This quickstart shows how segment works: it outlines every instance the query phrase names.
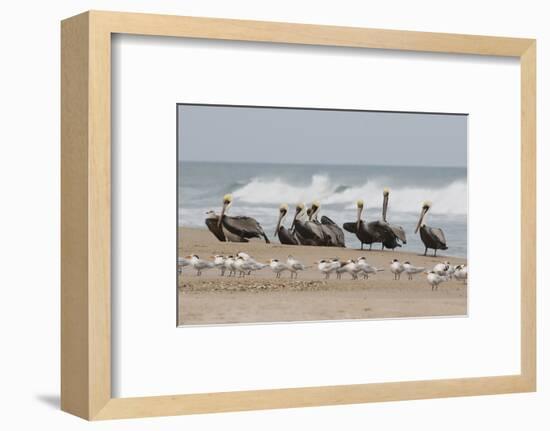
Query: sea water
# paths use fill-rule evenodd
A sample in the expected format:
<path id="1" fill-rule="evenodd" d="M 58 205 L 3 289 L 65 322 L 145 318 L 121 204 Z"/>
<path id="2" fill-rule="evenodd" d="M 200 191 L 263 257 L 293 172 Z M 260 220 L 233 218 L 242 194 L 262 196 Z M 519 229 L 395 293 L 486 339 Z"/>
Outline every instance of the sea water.
<path id="1" fill-rule="evenodd" d="M 233 194 L 233 203 L 227 214 L 251 216 L 259 221 L 269 238 L 278 241 L 273 235 L 279 212 L 278 208 L 283 203 L 289 204 L 289 211 L 284 223 L 288 228 L 291 224 L 296 203 L 303 202 L 309 206 L 316 199 L 322 204 L 319 216 L 326 215 L 340 226 L 345 222 L 356 222 L 356 201 L 361 198 L 366 205 L 362 217 L 366 222 L 380 219 L 382 211 L 383 189 L 387 187 L 390 191 L 387 221 L 404 227 L 408 243 L 399 250 L 424 253 L 424 247 L 418 234 L 414 233 L 423 201 L 432 201 L 432 206 L 425 220 L 426 225 L 443 229 L 449 250 L 439 253 L 453 256 L 466 257 L 467 249 L 467 169 L 460 167 L 379 166 L 360 165 L 332 165 L 202 162 L 180 161 L 178 165 L 178 226 L 205 228 L 205 211 L 213 210 L 220 214 L 223 196 L 227 193 Z M 361 245 L 355 235 L 345 232 L 346 246 L 356 248 Z M 375 244 L 372 248 L 380 248 L 381 244 Z"/>

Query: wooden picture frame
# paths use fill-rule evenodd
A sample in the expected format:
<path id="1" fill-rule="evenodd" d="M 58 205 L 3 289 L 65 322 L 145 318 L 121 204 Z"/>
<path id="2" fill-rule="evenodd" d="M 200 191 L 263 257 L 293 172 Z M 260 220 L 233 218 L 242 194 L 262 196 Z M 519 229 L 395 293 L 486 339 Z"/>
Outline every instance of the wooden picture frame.
<path id="1" fill-rule="evenodd" d="M 536 40 L 526 39 L 356 28 L 128 13 L 91 11 L 64 20 L 61 25 L 61 88 L 61 168 L 62 223 L 61 234 L 61 410 L 91 420 L 330 405 L 536 391 L 536 51 Z M 491 377 L 279 389 L 132 398 L 113 398 L 111 394 L 111 181 L 111 37 L 114 33 L 298 44 L 517 57 L 521 63 L 521 374 Z"/>

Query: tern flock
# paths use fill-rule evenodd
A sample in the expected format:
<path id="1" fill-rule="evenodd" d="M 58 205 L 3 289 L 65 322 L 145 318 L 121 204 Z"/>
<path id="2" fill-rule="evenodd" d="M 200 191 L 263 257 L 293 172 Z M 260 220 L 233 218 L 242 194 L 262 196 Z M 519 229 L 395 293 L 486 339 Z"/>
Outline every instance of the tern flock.
<path id="1" fill-rule="evenodd" d="M 244 252 L 239 252 L 235 255 L 224 256 L 220 255 L 214 255 L 211 260 L 202 259 L 196 254 L 178 259 L 178 273 L 182 275 L 184 268 L 189 267 L 196 271 L 196 276 L 201 276 L 203 271 L 207 270 L 216 269 L 220 271 L 220 276 L 235 277 L 243 278 L 250 275 L 254 272 L 266 269 L 272 271 L 276 278 L 281 278 L 283 273 L 288 272 L 292 280 L 298 278 L 298 273 L 310 267 L 305 265 L 290 254 L 285 262 L 276 258 L 265 262 L 259 262 Z M 389 269 L 395 281 L 400 280 L 402 273 L 406 273 L 408 280 L 413 280 L 414 275 L 422 273 L 426 275 L 426 280 L 433 290 L 437 290 L 441 283 L 454 279 L 466 283 L 468 276 L 468 267 L 463 264 L 453 266 L 448 262 L 437 263 L 432 269 L 415 266 L 408 261 L 402 263 L 398 259 L 394 259 L 390 262 Z M 337 280 L 342 279 L 343 274 L 348 274 L 352 280 L 368 279 L 370 275 L 375 275 L 379 272 L 384 271 L 384 268 L 377 268 L 368 263 L 365 257 L 343 261 L 337 258 L 324 259 L 314 262 L 319 272 L 323 275 L 325 280 L 330 279 L 331 274 L 335 274 Z"/>

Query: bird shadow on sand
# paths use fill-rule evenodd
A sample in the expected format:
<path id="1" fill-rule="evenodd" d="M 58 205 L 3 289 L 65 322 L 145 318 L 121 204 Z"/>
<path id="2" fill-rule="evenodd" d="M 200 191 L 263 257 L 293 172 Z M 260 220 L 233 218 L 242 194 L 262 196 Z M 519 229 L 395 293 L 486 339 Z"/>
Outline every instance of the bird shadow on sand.
<path id="1" fill-rule="evenodd" d="M 60 396 L 57 394 L 39 394 L 34 397 L 39 401 L 51 408 L 58 410 L 60 409 Z"/>

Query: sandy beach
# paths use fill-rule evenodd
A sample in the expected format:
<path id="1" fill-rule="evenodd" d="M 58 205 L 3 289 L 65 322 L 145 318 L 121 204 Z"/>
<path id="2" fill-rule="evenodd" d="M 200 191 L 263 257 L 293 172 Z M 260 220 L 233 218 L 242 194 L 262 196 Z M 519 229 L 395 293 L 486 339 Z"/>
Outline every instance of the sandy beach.
<path id="1" fill-rule="evenodd" d="M 191 267 L 186 267 L 178 280 L 178 325 L 230 324 L 235 323 L 303 321 L 465 315 L 467 311 L 467 285 L 460 281 L 452 280 L 442 283 L 437 291 L 432 291 L 424 274 L 417 274 L 411 282 L 404 273 L 399 280 L 394 280 L 389 268 L 391 260 L 410 261 L 413 265 L 431 269 L 437 262 L 448 261 L 453 265 L 466 263 L 466 259 L 447 256 L 442 252 L 436 257 L 407 252 L 405 246 L 403 251 L 381 250 L 378 243 L 372 251 L 343 248 L 280 245 L 274 237 L 272 245 L 258 240 L 252 240 L 248 243 L 234 243 L 220 242 L 206 229 L 185 228 L 179 227 L 179 257 L 197 253 L 200 258 L 209 259 L 215 254 L 229 255 L 244 251 L 260 262 L 275 258 L 285 261 L 290 254 L 309 267 L 300 273 L 296 280 L 291 280 L 288 271 L 279 279 L 267 268 L 256 272 L 244 278 L 221 276 L 218 269 L 205 270 L 200 278 Z M 328 280 L 317 270 L 316 261 L 335 257 L 343 260 L 365 256 L 370 264 L 385 270 L 365 279 L 352 280 L 350 275 L 346 274 L 338 281 L 334 275 Z"/>

